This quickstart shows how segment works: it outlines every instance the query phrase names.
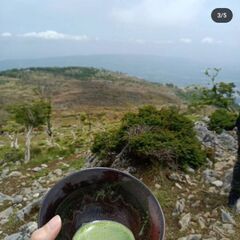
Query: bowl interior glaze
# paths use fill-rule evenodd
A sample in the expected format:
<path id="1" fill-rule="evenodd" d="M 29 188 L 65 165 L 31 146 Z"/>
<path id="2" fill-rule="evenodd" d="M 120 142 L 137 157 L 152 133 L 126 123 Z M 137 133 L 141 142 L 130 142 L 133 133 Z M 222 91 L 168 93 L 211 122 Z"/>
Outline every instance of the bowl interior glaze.
<path id="1" fill-rule="evenodd" d="M 162 210 L 157 200 L 148 188 L 136 178 L 128 174 L 115 169 L 105 168 L 90 168 L 75 173 L 59 181 L 48 193 L 43 201 L 39 216 L 39 227 L 43 226 L 48 221 L 57 214 L 61 216 L 63 223 L 62 229 L 57 239 L 60 240 L 71 240 L 76 232 L 83 224 L 99 220 L 109 220 L 118 222 L 129 228 L 132 232 L 136 240 L 163 240 L 165 231 L 165 222 Z"/>

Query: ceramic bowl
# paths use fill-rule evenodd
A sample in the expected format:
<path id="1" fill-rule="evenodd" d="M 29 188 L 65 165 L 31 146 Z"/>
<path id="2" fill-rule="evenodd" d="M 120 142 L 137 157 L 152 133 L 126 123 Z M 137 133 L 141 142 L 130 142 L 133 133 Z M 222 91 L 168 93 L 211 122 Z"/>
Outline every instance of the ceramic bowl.
<path id="1" fill-rule="evenodd" d="M 124 225 L 130 229 L 134 235 L 135 240 L 163 240 L 165 232 L 165 222 L 163 212 L 158 202 L 152 193 L 141 181 L 129 174 L 115 169 L 107 168 L 91 168 L 77 172 L 62 179 L 48 192 L 44 199 L 40 210 L 39 219 L 39 227 L 42 226 L 58 213 L 61 216 L 63 223 L 62 229 L 57 239 L 60 240 L 71 240 L 78 229 L 84 224 L 98 220 L 109 220 L 118 222 Z"/>

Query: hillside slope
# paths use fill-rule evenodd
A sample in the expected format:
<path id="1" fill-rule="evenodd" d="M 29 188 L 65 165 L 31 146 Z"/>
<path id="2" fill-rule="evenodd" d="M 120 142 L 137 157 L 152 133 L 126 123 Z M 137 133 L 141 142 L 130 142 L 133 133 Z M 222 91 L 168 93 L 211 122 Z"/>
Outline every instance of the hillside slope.
<path id="1" fill-rule="evenodd" d="M 0 72 L 0 106 L 3 105 L 21 100 L 34 98 L 36 94 L 33 89 L 38 89 L 51 98 L 53 103 L 56 108 L 69 107 L 79 108 L 80 107 L 116 107 L 137 106 L 145 104 L 153 104 L 158 105 L 167 104 L 180 103 L 180 99 L 175 94 L 173 89 L 167 87 L 159 84 L 151 83 L 120 73 L 112 72 L 100 69 L 79 67 L 68 67 L 66 68 L 34 68 L 18 70 L 12 70 Z"/>

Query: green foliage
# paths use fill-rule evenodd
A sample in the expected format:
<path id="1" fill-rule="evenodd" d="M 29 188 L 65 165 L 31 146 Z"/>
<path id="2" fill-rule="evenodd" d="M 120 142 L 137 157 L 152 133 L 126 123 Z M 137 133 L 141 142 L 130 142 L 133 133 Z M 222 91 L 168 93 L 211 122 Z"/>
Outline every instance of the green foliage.
<path id="1" fill-rule="evenodd" d="M 225 108 L 229 109 L 235 107 L 235 92 L 236 94 L 235 87 L 236 87 L 234 83 L 216 82 L 216 78 L 221 70 L 222 69 L 213 68 L 215 69 L 208 69 L 205 71 L 205 75 L 210 79 L 211 83 L 211 87 L 209 88 L 203 88 L 202 95 L 202 103 L 206 105 L 213 105 L 217 107 Z"/>
<path id="2" fill-rule="evenodd" d="M 229 110 L 238 109 L 239 107 L 236 102 L 236 95 L 238 92 L 234 83 L 217 82 L 216 79 L 222 69 L 215 68 L 211 69 L 207 68 L 205 74 L 208 78 L 209 81 L 208 86 L 191 86 L 182 90 L 178 90 L 176 93 L 177 95 L 188 103 L 189 103 L 189 110 L 192 112 L 196 112 L 200 110 L 205 106 L 209 105 L 214 106 L 220 108 L 225 108 Z"/>
<path id="3" fill-rule="evenodd" d="M 24 126 L 28 129 L 30 127 L 38 127 L 46 123 L 46 122 L 50 115 L 51 109 L 51 105 L 46 101 L 42 100 L 38 100 L 30 103 L 22 103 L 11 106 L 8 109 L 16 123 L 20 124 Z"/>
<path id="4" fill-rule="evenodd" d="M 22 161 L 24 157 L 24 153 L 22 149 L 18 149 L 7 147 L 3 147 L 2 149 L 1 147 L 0 155 L 0 159 L 2 159 L 5 164 L 5 162 L 9 163 L 13 163 L 17 161 Z"/>
<path id="5" fill-rule="evenodd" d="M 210 117 L 209 128 L 210 130 L 214 130 L 218 133 L 220 133 L 224 130 L 232 130 L 235 126 L 236 121 L 237 117 L 236 113 L 230 112 L 225 109 L 217 109 L 215 112 L 214 111 Z"/>
<path id="6" fill-rule="evenodd" d="M 137 163 L 152 163 L 156 161 L 168 165 L 172 165 L 179 166 L 183 168 L 187 165 L 194 167 L 198 167 L 205 162 L 205 153 L 201 150 L 201 146 L 196 137 L 192 122 L 175 108 L 164 108 L 158 111 L 155 107 L 148 106 L 140 108 L 138 113 L 128 113 L 122 118 L 121 125 L 118 129 L 116 129 L 96 135 L 92 148 L 92 152 L 97 154 L 101 158 L 115 159 L 125 148 L 124 157 L 128 158 Z"/>

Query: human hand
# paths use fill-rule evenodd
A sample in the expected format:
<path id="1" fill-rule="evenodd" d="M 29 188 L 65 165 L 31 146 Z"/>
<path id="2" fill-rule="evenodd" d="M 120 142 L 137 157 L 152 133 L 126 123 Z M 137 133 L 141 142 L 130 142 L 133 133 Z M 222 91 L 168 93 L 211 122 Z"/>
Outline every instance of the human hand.
<path id="1" fill-rule="evenodd" d="M 55 240 L 55 239 L 60 231 L 61 227 L 62 224 L 61 219 L 59 215 L 56 215 L 56 216 L 49 221 L 49 222 L 39 229 L 32 233 L 31 240 Z"/>

